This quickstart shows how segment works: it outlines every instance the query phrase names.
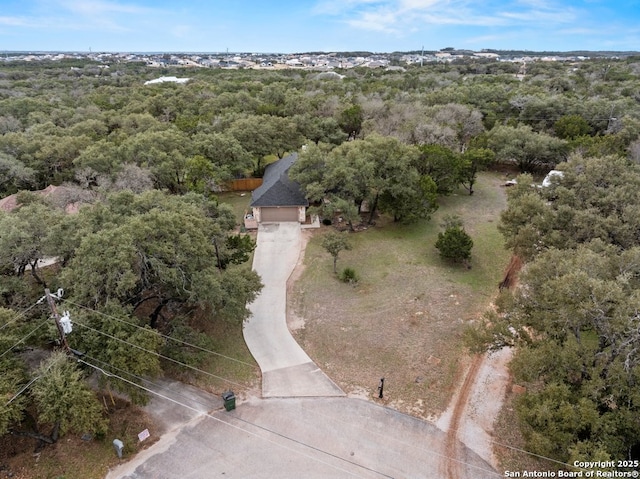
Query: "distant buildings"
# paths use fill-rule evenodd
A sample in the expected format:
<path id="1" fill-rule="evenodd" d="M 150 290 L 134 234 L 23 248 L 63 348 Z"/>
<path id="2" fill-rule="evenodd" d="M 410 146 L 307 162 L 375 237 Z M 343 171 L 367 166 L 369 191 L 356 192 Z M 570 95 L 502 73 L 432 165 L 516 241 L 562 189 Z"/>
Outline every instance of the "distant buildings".
<path id="1" fill-rule="evenodd" d="M 487 60 L 521 63 L 529 63 L 537 61 L 582 61 L 591 58 L 583 54 L 559 53 L 554 54 L 529 52 L 525 54 L 513 52 L 456 50 L 448 48 L 437 52 L 407 53 L 350 53 L 346 52 L 285 54 L 229 53 L 141 53 L 45 52 L 8 52 L 0 53 L 0 62 L 19 61 L 58 61 L 66 59 L 88 59 L 105 65 L 130 62 L 144 63 L 150 67 L 164 68 L 169 66 L 187 68 L 254 69 L 301 69 L 323 71 L 361 67 L 388 69 L 411 65 L 439 62 L 451 62 L 468 59 Z M 162 77 L 166 80 L 180 83 L 182 79 L 174 77 Z M 621 52 L 613 53 L 609 57 L 619 58 Z M 598 57 L 607 56 L 602 52 L 598 52 Z M 161 82 L 159 78 L 151 82 Z"/>

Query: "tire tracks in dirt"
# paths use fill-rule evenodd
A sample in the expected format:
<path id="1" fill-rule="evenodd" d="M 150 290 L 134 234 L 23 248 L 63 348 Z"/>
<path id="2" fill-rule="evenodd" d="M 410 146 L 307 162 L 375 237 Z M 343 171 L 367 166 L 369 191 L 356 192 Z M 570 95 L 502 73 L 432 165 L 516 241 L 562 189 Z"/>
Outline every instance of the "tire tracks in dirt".
<path id="1" fill-rule="evenodd" d="M 458 434 L 473 387 L 484 359 L 484 355 L 476 354 L 473 358 L 461 388 L 458 394 L 449 425 L 447 429 L 447 434 L 445 442 L 445 470 L 447 479 L 463 479 L 460 469 L 461 463 L 456 459 L 460 454 L 460 446 L 464 446 L 458 439 Z"/>

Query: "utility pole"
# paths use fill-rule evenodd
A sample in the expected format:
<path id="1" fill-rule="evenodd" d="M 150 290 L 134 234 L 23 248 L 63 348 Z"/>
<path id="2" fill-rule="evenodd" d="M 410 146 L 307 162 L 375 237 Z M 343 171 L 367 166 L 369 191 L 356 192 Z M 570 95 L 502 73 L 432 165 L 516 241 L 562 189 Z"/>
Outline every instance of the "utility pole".
<path id="1" fill-rule="evenodd" d="M 49 288 L 45 288 L 45 295 L 49 306 L 52 312 L 59 334 L 61 343 L 63 348 L 64 348 L 65 352 L 69 353 L 70 349 L 68 345 L 62 325 L 60 321 L 60 316 L 57 310 L 55 302 L 53 297 L 50 292 Z"/>

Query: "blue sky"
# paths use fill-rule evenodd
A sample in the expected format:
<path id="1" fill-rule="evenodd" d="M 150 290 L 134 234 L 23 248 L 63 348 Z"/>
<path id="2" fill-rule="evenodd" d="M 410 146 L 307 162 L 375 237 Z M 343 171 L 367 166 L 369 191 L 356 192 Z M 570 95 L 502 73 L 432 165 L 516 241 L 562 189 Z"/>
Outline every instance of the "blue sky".
<path id="1" fill-rule="evenodd" d="M 88 51 L 105 51 L 248 52 L 364 51 L 383 52 L 415 50 L 437 50 L 447 47 L 479 50 L 483 48 L 568 51 L 573 50 L 640 50 L 640 0 L 491 0 L 483 1 L 461 0 L 145 0 L 0 0 L 0 51 Z"/>

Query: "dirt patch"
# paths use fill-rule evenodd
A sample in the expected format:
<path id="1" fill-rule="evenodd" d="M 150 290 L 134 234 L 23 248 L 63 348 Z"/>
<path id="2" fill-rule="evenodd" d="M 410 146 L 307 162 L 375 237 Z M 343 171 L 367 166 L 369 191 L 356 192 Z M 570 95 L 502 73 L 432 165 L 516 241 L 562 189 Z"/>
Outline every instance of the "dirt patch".
<path id="1" fill-rule="evenodd" d="M 447 431 L 447 435 L 445 445 L 445 457 L 443 458 L 448 479 L 460 479 L 459 461 L 451 460 L 460 456 L 458 436 L 461 423 L 463 423 L 465 418 L 465 414 L 474 384 L 477 378 L 478 372 L 482 364 L 483 356 L 477 354 L 473 358 L 453 406 L 449 424 L 443 430 Z"/>
<path id="2" fill-rule="evenodd" d="M 504 279 L 500 282 L 499 287 L 500 290 L 505 289 L 510 289 L 514 288 L 517 284 L 519 273 L 522 268 L 523 264 L 521 259 L 517 256 L 513 255 L 505 271 Z"/>
<path id="3" fill-rule="evenodd" d="M 508 366 L 512 356 L 511 349 L 506 348 L 494 353 L 474 357 L 466 373 L 465 379 L 447 411 L 435 423 L 443 430 L 447 431 L 447 441 L 446 445 L 448 458 L 455 457 L 461 442 L 498 469 L 500 460 L 494 455 L 495 422 L 504 407 L 504 400 L 511 384 L 511 379 Z M 458 469 L 459 463 L 455 461 L 445 460 L 444 468 L 447 472 L 449 479 L 460 478 Z"/>

